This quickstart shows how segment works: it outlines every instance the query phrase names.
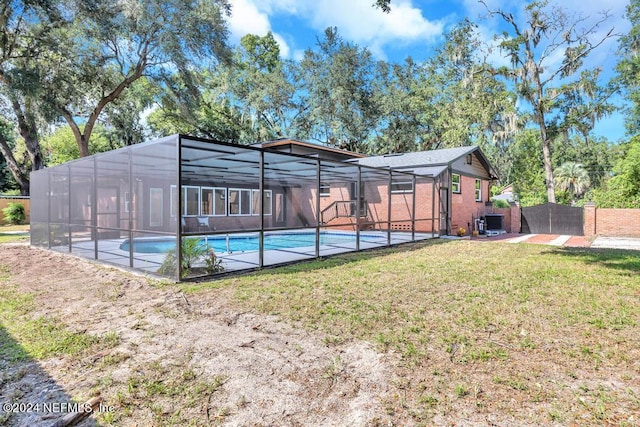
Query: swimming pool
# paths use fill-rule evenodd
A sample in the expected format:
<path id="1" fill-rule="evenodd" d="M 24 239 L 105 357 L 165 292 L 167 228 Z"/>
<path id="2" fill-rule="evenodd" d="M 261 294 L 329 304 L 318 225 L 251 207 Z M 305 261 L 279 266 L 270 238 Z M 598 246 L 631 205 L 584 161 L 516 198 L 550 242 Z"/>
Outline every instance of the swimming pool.
<path id="1" fill-rule="evenodd" d="M 256 233 L 251 235 L 232 235 L 228 237 L 224 235 L 219 235 L 200 238 L 200 245 L 212 248 L 215 252 L 224 253 L 255 251 L 259 251 L 259 237 Z M 296 233 L 283 233 L 265 234 L 264 241 L 264 250 L 284 249 L 302 247 L 315 247 L 316 232 L 298 232 Z M 133 240 L 133 251 L 137 253 L 165 253 L 175 249 L 176 243 L 175 238 L 158 238 L 150 239 L 142 238 Z M 350 233 L 320 232 L 320 245 L 324 246 L 350 244 L 356 244 L 356 235 Z M 370 235 L 360 233 L 361 241 L 376 242 L 386 241 L 386 237 L 381 235 Z M 120 250 L 130 251 L 130 242 L 127 238 L 120 246 Z"/>

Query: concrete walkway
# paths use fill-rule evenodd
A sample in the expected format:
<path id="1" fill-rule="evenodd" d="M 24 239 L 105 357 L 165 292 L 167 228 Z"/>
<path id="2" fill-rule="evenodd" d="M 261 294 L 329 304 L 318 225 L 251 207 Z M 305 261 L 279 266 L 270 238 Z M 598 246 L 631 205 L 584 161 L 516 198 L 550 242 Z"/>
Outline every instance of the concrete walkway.
<path id="1" fill-rule="evenodd" d="M 640 238 L 613 237 L 597 237 L 590 247 L 597 248 L 608 248 L 623 249 L 640 250 Z"/>
<path id="2" fill-rule="evenodd" d="M 605 248 L 640 250 L 640 238 L 616 237 L 596 237 L 593 241 L 583 236 L 560 235 L 542 234 L 525 234 L 510 233 L 489 237 L 478 237 L 473 239 L 480 241 L 499 241 L 511 243 L 525 243 L 542 244 L 555 246 Z"/>

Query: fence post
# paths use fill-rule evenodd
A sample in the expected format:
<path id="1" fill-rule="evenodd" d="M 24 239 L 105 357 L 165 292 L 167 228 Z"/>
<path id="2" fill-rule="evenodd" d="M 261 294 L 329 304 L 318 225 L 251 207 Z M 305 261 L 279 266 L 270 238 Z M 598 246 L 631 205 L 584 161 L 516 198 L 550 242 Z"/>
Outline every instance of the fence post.
<path id="1" fill-rule="evenodd" d="M 510 218 L 510 226 L 509 233 L 521 233 L 521 212 L 519 203 L 513 201 L 509 203 L 510 211 L 509 210 Z"/>
<path id="2" fill-rule="evenodd" d="M 587 237 L 595 236 L 597 234 L 596 217 L 597 208 L 594 202 L 586 202 L 584 208 L 584 236 Z"/>

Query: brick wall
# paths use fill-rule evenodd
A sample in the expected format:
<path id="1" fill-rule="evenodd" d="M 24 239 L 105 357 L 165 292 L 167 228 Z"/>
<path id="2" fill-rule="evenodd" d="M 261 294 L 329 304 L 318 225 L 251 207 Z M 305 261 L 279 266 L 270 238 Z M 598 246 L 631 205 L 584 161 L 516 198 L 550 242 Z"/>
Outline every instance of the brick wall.
<path id="1" fill-rule="evenodd" d="M 584 211 L 584 230 L 585 236 L 592 236 L 596 235 L 609 236 L 640 237 L 640 209 L 626 209 L 598 208 L 592 203 L 586 203 Z"/>
<path id="2" fill-rule="evenodd" d="M 461 192 L 452 194 L 451 225 L 451 232 L 455 233 L 459 227 L 464 227 L 469 235 L 474 228 L 474 220 L 488 213 L 503 213 L 506 231 L 520 233 L 520 207 L 514 204 L 508 209 L 495 209 L 488 202 L 490 196 L 488 180 L 482 180 L 482 201 L 475 201 L 475 178 L 461 176 Z M 419 232 L 439 232 L 440 225 L 439 210 L 440 202 L 438 192 L 433 196 L 434 187 L 431 181 L 426 180 L 416 182 L 415 221 L 415 230 Z M 373 229 L 386 230 L 388 218 L 388 181 L 366 181 L 364 197 L 368 204 L 367 217 L 361 219 L 362 229 Z M 391 197 L 391 209 L 392 229 L 401 230 L 410 230 L 413 202 L 412 193 L 393 193 Z M 316 213 L 315 206 L 316 188 L 303 187 L 294 191 L 293 201 L 295 206 L 307 220 L 309 225 L 315 224 Z M 336 184 L 330 185 L 330 196 L 320 198 L 320 209 L 324 210 L 334 202 L 350 200 L 348 182 L 341 185 Z M 355 216 L 332 219 L 327 225 L 350 229 L 355 229 Z M 296 211 L 292 206 L 289 215 Z M 291 225 L 292 218 L 290 217 L 287 225 Z"/>
<path id="3" fill-rule="evenodd" d="M 458 228 L 463 227 L 469 233 L 473 229 L 474 223 L 474 219 L 478 218 L 486 213 L 486 209 L 485 202 L 489 200 L 489 182 L 481 179 L 481 201 L 475 201 L 475 178 L 462 175 L 460 185 L 460 193 L 452 193 L 451 198 L 452 205 L 451 214 L 451 233 L 456 235 Z"/>

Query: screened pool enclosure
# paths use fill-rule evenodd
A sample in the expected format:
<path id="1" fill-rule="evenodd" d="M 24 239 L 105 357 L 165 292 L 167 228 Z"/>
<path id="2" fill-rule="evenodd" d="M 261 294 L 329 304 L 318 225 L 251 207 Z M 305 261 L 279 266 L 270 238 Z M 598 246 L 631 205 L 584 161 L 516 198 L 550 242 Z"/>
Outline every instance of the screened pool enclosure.
<path id="1" fill-rule="evenodd" d="M 244 146 L 177 135 L 80 159 L 31 173 L 31 244 L 179 280 L 239 270 L 251 269 L 436 237 L 440 226 L 434 196 L 440 191 L 432 178 L 405 172 L 361 166 L 345 161 L 325 160 L 321 153 L 316 156 L 294 155 L 254 146 Z"/>

